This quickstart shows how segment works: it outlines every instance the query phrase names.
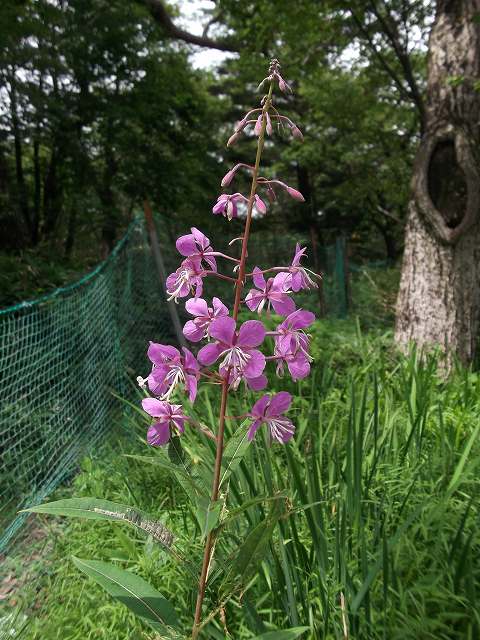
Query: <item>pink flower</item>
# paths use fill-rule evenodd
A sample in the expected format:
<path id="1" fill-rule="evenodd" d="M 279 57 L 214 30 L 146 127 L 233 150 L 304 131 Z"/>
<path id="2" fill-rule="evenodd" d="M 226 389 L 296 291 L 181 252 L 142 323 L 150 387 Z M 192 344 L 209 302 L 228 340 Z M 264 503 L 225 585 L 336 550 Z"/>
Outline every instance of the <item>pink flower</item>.
<path id="1" fill-rule="evenodd" d="M 288 273 L 278 273 L 274 278 L 270 278 L 266 281 L 260 269 L 256 266 L 253 271 L 253 281 L 256 287 L 247 294 L 245 301 L 248 307 L 252 311 L 257 310 L 259 314 L 266 304 L 269 311 L 271 306 L 277 314 L 286 316 L 295 311 L 295 304 L 291 298 L 286 294 L 290 291 L 292 276 Z"/>
<path id="2" fill-rule="evenodd" d="M 309 344 L 309 337 L 303 330 L 314 322 L 315 318 L 314 314 L 300 309 L 289 315 L 277 328 L 275 339 L 274 355 L 277 359 L 277 375 L 283 375 L 284 367 L 286 363 L 293 380 L 301 379 L 307 376 L 310 371 L 310 363 L 312 359 L 308 354 Z"/>
<path id="3" fill-rule="evenodd" d="M 154 365 L 150 374 L 147 379 L 149 389 L 154 394 L 160 396 L 161 400 L 169 400 L 178 385 L 182 385 L 188 394 L 191 402 L 195 401 L 197 390 L 197 383 L 199 376 L 199 365 L 192 353 L 186 347 L 182 347 L 183 355 L 173 346 L 150 342 L 147 354 L 150 360 Z"/>
<path id="4" fill-rule="evenodd" d="M 230 194 L 222 194 L 218 197 L 217 202 L 213 207 L 212 212 L 217 215 L 220 214 L 227 218 L 229 221 L 233 218 L 237 217 L 237 202 L 242 201 L 247 202 L 248 200 L 246 197 L 239 193 Z"/>
<path id="5" fill-rule="evenodd" d="M 217 269 L 215 258 L 206 254 L 213 252 L 213 249 L 210 244 L 210 241 L 201 231 L 192 226 L 190 234 L 179 237 L 176 242 L 176 247 L 180 254 L 186 257 L 205 261 L 208 266 L 211 270 L 216 271 Z"/>
<path id="6" fill-rule="evenodd" d="M 195 316 L 194 320 L 188 320 L 183 329 L 183 333 L 187 339 L 193 342 L 198 342 L 204 338 L 209 336 L 209 328 L 212 321 L 217 317 L 228 316 L 228 308 L 217 297 L 213 297 L 213 307 L 208 307 L 207 302 L 201 298 L 193 298 L 187 301 L 185 307 L 188 313 Z"/>
<path id="7" fill-rule="evenodd" d="M 300 265 L 302 257 L 306 256 L 306 248 L 300 248 L 300 244 L 296 244 L 295 254 L 291 264 L 287 271 L 292 274 L 291 288 L 295 293 L 303 289 L 318 288 L 318 286 L 307 273 L 307 271 L 315 275 L 312 271 L 308 270 Z"/>
<path id="8" fill-rule="evenodd" d="M 203 365 L 209 366 L 219 358 L 223 358 L 219 367 L 220 374 L 224 376 L 228 375 L 228 382 L 236 389 L 243 377 L 251 389 L 258 390 L 264 387 L 266 383 L 266 379 L 263 375 L 266 363 L 264 355 L 257 348 L 263 341 L 265 337 L 265 328 L 260 321 L 251 320 L 243 323 L 237 332 L 235 319 L 228 317 L 220 317 L 212 321 L 209 330 L 210 335 L 215 341 L 203 347 L 198 354 L 198 361 Z"/>
<path id="9" fill-rule="evenodd" d="M 295 427 L 289 419 L 282 415 L 290 406 L 292 398 L 288 392 L 280 392 L 271 396 L 266 394 L 256 402 L 252 408 L 250 414 L 254 419 L 250 426 L 248 433 L 248 439 L 252 440 L 256 432 L 261 425 L 265 423 L 269 429 L 270 437 L 282 443 L 289 442 L 295 431 Z"/>
<path id="10" fill-rule="evenodd" d="M 189 419 L 183 414 L 181 405 L 174 405 L 152 398 L 144 398 L 142 401 L 142 407 L 149 415 L 158 419 L 154 424 L 149 427 L 147 434 L 147 440 L 150 445 L 155 446 L 161 446 L 167 444 L 170 438 L 171 430 L 181 433 L 184 433 L 184 422 Z"/>
<path id="11" fill-rule="evenodd" d="M 192 294 L 193 286 L 195 289 L 195 297 L 201 296 L 203 289 L 203 279 L 205 273 L 201 266 L 201 260 L 197 257 L 188 258 L 182 262 L 179 268 L 173 273 L 169 275 L 166 281 L 166 290 L 170 300 L 174 299 L 177 303 L 178 298 L 182 298 Z"/>

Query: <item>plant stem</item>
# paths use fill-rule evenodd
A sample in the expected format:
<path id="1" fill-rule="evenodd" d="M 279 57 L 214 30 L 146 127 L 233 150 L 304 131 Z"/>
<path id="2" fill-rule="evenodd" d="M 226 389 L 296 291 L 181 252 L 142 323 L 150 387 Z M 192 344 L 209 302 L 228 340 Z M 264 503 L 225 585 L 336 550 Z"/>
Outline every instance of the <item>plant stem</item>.
<path id="1" fill-rule="evenodd" d="M 248 242 L 255 196 L 256 192 L 260 162 L 264 144 L 266 125 L 266 114 L 271 105 L 271 100 L 273 88 L 272 80 L 262 111 L 262 126 L 258 140 L 255 164 L 253 169 L 251 187 L 247 210 L 247 216 L 244 230 L 238 276 L 236 280 L 233 318 L 237 321 L 246 270 L 246 262 Z M 222 390 L 218 431 L 217 438 L 215 463 L 211 496 L 211 503 L 215 502 L 218 498 L 223 450 L 225 423 L 229 386 L 229 376 L 230 370 L 228 370 L 222 384 Z M 202 608 L 214 540 L 214 531 L 207 535 L 199 584 L 192 635 L 192 640 L 196 640 L 199 634 Z"/>

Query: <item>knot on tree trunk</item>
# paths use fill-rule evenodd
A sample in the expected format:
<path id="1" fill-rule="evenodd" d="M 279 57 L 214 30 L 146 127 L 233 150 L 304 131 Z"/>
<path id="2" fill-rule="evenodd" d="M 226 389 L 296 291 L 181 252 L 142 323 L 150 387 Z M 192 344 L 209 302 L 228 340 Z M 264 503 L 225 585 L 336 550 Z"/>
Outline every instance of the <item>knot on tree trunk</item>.
<path id="1" fill-rule="evenodd" d="M 477 220 L 480 204 L 480 178 L 475 158 L 466 135 L 462 129 L 450 125 L 433 132 L 427 133 L 421 143 L 416 160 L 416 168 L 412 183 L 414 198 L 421 213 L 438 240 L 445 244 L 454 245 Z"/>

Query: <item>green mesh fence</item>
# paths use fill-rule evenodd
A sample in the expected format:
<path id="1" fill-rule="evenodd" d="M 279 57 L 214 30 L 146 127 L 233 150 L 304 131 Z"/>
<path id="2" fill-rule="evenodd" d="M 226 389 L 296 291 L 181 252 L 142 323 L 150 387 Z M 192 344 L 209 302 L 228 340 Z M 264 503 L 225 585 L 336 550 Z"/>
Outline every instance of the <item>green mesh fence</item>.
<path id="1" fill-rule="evenodd" d="M 112 393 L 124 394 L 129 392 L 125 371 L 137 372 L 145 368 L 145 350 L 148 336 L 171 339 L 168 315 L 160 303 L 159 287 L 142 220 L 135 220 L 108 259 L 80 281 L 35 300 L 0 311 L 0 495 L 2 534 L 0 538 L 0 550 L 4 548 L 20 528 L 25 516 L 16 516 L 18 510 L 39 502 L 71 472 L 81 455 L 99 439 L 111 425 L 117 401 Z"/>
<path id="2" fill-rule="evenodd" d="M 17 511 L 42 501 L 62 480 L 71 475 L 79 460 L 113 425 L 120 409 L 114 393 L 124 396 L 132 393 L 131 379 L 147 372 L 146 347 L 148 340 L 175 342 L 170 320 L 149 246 L 143 219 L 138 217 L 131 225 L 108 259 L 78 282 L 31 301 L 0 311 L 0 552 L 19 530 L 26 516 Z M 344 264 L 344 246 L 337 242 L 337 246 L 319 249 L 316 259 L 325 275 L 319 297 L 308 295 L 298 303 L 317 311 L 322 303 L 328 312 L 343 315 L 346 311 L 347 299 Z M 279 265 L 289 263 L 297 240 L 295 236 L 259 232 L 252 235 L 249 251 L 249 265 Z M 167 273 L 172 271 L 179 265 L 179 255 L 173 249 L 172 228 L 156 220 Z M 232 286 L 213 279 L 206 284 L 206 296 L 219 295 L 230 300 Z M 215 239 L 215 246 L 225 250 L 225 237 Z M 177 235 L 188 231 L 182 227 Z"/>

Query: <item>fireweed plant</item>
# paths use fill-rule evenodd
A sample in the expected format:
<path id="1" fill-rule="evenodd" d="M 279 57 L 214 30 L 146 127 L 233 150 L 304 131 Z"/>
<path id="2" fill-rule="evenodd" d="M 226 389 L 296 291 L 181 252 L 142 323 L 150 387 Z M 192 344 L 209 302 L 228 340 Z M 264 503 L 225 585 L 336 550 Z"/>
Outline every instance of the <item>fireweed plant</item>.
<path id="1" fill-rule="evenodd" d="M 314 313 L 296 308 L 293 296 L 299 291 L 316 287 L 317 275 L 302 265 L 306 250 L 296 245 L 291 263 L 284 266 L 263 267 L 255 266 L 250 273 L 247 269 L 248 243 L 254 210 L 260 216 L 267 215 L 266 199 L 272 204 L 281 190 L 297 201 L 304 202 L 301 192 L 281 181 L 260 176 L 260 164 L 266 135 L 272 136 L 275 127 L 281 130 L 289 129 L 293 137 L 303 141 L 303 136 L 298 126 L 276 109 L 273 98 L 275 87 L 288 94 L 292 90 L 282 77 L 276 58 L 270 64 L 267 77 L 260 83 L 259 90 L 265 91 L 258 108 L 251 109 L 237 125 L 227 144 L 227 148 L 238 142 L 247 128 L 251 126 L 257 141 L 254 165 L 239 163 L 227 172 L 220 183 L 223 188 L 230 187 L 238 172 L 244 171 L 252 177 L 249 196 L 238 192 L 221 194 L 213 207 L 213 214 L 229 220 L 239 217 L 239 205 L 247 206 L 243 235 L 230 242 L 241 241 L 240 258 L 214 250 L 206 236 L 196 228 L 176 240 L 176 248 L 183 258 L 179 268 L 166 279 L 167 295 L 176 302 L 186 298 L 185 308 L 190 316 L 183 329 L 186 339 L 195 345 L 206 341 L 195 356 L 190 350 L 151 342 L 147 354 L 153 368 L 146 378 L 138 377 L 137 382 L 151 395 L 142 399 L 142 409 L 154 419 L 147 433 L 147 442 L 154 447 L 171 447 L 191 423 L 214 442 L 215 458 L 211 488 L 203 518 L 204 547 L 191 638 L 195 640 L 204 626 L 218 613 L 222 614 L 225 603 L 246 584 L 246 562 L 260 563 L 260 546 L 266 547 L 277 521 L 282 515 L 283 506 L 274 505 L 271 516 L 251 531 L 239 553 L 226 568 L 218 592 L 218 605 L 202 622 L 203 602 L 213 564 L 212 560 L 222 524 L 228 516 L 222 484 L 222 464 L 228 444 L 224 442 L 226 420 L 242 421 L 234 431 L 235 457 L 240 449 L 235 433 L 241 431 L 241 442 L 248 444 L 260 430 L 265 430 L 268 443 L 286 444 L 294 436 L 295 426 L 287 414 L 293 398 L 288 392 L 265 393 L 268 383 L 265 371 L 268 362 L 273 362 L 277 376 L 289 375 L 294 380 L 305 378 L 310 373 L 309 336 L 306 330 L 315 320 Z M 180 638 L 176 613 L 171 604 L 141 578 L 106 563 L 74 559 L 77 566 L 142 617 L 165 638 Z M 32 511 L 125 521 L 141 529 L 174 554 L 173 536 L 163 525 L 126 506 L 92 498 L 59 501 L 36 507 Z M 196 402 L 198 383 L 202 381 L 222 387 L 217 428 L 213 431 L 194 422 L 177 400 L 182 393 L 192 402 Z M 210 305 L 203 296 L 204 279 L 212 277 L 231 282 L 234 291 L 231 309 L 215 296 Z M 228 397 L 244 386 L 254 392 L 265 392 L 240 416 L 227 416 Z M 260 319 L 251 319 L 239 324 L 239 312 L 243 306 L 260 316 L 272 311 L 283 319 L 273 331 L 268 331 Z M 233 275 L 219 272 L 219 262 L 233 265 Z M 262 349 L 266 344 L 274 346 L 266 355 Z"/>

